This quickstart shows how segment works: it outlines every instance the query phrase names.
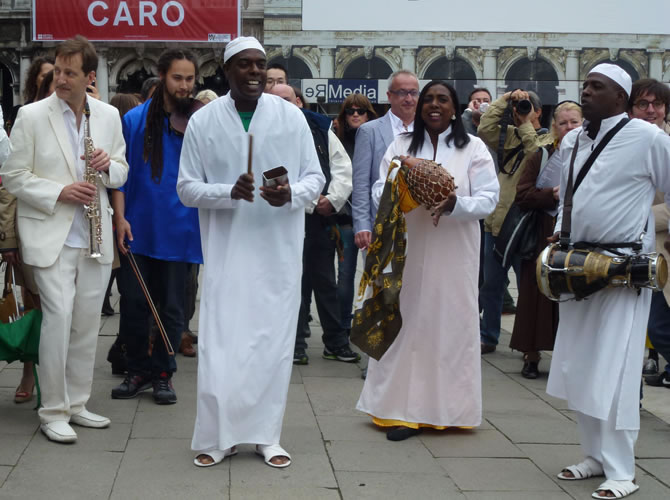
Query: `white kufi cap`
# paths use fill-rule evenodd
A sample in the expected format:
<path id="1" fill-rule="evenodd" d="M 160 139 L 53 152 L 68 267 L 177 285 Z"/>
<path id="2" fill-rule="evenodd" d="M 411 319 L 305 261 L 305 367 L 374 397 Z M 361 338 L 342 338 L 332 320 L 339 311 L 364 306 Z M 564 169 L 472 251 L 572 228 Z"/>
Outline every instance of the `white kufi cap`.
<path id="1" fill-rule="evenodd" d="M 620 67 L 614 64 L 602 63 L 594 67 L 589 73 L 598 73 L 607 77 L 615 82 L 630 96 L 632 87 L 632 80 L 628 73 Z"/>
<path id="2" fill-rule="evenodd" d="M 265 54 L 265 50 L 259 41 L 254 37 L 238 37 L 227 44 L 225 48 L 223 60 L 224 63 L 228 61 L 233 56 L 244 50 L 251 49 L 256 49 Z"/>

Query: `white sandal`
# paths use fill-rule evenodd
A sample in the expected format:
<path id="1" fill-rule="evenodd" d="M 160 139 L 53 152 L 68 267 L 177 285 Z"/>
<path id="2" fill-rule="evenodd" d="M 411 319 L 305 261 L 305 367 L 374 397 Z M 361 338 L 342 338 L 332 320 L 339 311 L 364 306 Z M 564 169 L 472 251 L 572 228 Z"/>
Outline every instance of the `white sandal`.
<path id="1" fill-rule="evenodd" d="M 263 457 L 266 464 L 274 468 L 283 468 L 287 467 L 292 464 L 291 457 L 279 444 L 275 444 L 271 445 L 256 445 L 256 454 L 257 454 Z M 276 457 L 284 457 L 288 458 L 288 462 L 281 464 L 275 464 L 271 462 L 272 458 Z"/>
<path id="2" fill-rule="evenodd" d="M 593 498 L 602 500 L 617 499 L 626 497 L 636 492 L 640 488 L 634 481 L 628 480 L 607 480 L 597 488 L 592 495 Z M 599 491 L 610 491 L 615 496 L 603 496 L 598 494 Z"/>
<path id="3" fill-rule="evenodd" d="M 198 454 L 194 459 L 194 465 L 201 467 L 210 467 L 218 464 L 222 462 L 226 457 L 233 456 L 237 454 L 237 448 L 234 446 L 224 451 L 220 450 L 212 450 Z M 214 461 L 211 463 L 203 463 L 197 459 L 201 456 L 206 456 L 210 457 Z"/>
<path id="4" fill-rule="evenodd" d="M 602 466 L 594 459 L 588 456 L 584 461 L 578 464 L 572 465 L 564 468 L 557 476 L 559 479 L 571 481 L 578 480 L 582 480 L 598 476 L 603 476 L 604 472 Z M 572 473 L 572 477 L 564 475 L 566 471 Z"/>

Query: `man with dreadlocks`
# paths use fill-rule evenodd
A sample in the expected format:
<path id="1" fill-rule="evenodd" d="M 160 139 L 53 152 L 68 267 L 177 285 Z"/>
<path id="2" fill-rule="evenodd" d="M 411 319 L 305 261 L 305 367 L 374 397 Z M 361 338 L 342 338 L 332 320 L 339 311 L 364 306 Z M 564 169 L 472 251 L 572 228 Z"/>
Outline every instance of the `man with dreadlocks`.
<path id="1" fill-rule="evenodd" d="M 157 404 L 172 404 L 178 401 L 170 378 L 177 368 L 174 354 L 170 356 L 163 341 L 157 339 L 150 355 L 147 328 L 150 319 L 150 309 L 127 256 L 130 249 L 156 305 L 171 345 L 178 348 L 184 326 L 185 283 L 188 263 L 202 263 L 197 209 L 185 207 L 178 198 L 176 187 L 183 134 L 172 127 L 171 115 L 188 116 L 192 103 L 191 95 L 197 75 L 197 61 L 194 53 L 181 49 L 169 49 L 161 54 L 158 63 L 160 81 L 150 99 L 124 115 L 123 130 L 127 145 L 127 159 L 130 166 L 128 180 L 122 190 L 113 193 L 114 218 L 119 249 L 123 255 L 118 280 L 121 293 L 119 335 L 126 341 L 128 374 L 123 382 L 112 390 L 112 399 L 128 399 L 153 386 L 153 398 Z"/>

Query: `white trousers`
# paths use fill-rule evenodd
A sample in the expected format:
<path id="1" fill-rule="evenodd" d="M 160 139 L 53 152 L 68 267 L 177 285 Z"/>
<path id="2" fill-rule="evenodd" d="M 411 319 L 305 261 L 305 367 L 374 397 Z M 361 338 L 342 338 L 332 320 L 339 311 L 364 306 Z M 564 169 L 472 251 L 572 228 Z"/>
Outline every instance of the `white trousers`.
<path id="1" fill-rule="evenodd" d="M 615 403 L 607 421 L 594 418 L 576 411 L 578 427 L 580 434 L 580 443 L 585 456 L 593 458 L 602 465 L 606 478 L 616 480 L 633 480 L 635 476 L 635 461 L 634 448 L 639 430 L 616 430 L 616 405 Z"/>
<path id="2" fill-rule="evenodd" d="M 86 257 L 86 250 L 64 246 L 55 263 L 47 268 L 33 267 L 35 281 L 39 290 L 43 315 L 39 351 L 39 381 L 41 389 L 42 405 L 38 412 L 41 422 L 68 421 L 71 415 L 81 412 L 90 397 L 98 334 L 100 325 L 100 313 L 111 271 L 111 264 L 101 264 L 95 259 Z"/>

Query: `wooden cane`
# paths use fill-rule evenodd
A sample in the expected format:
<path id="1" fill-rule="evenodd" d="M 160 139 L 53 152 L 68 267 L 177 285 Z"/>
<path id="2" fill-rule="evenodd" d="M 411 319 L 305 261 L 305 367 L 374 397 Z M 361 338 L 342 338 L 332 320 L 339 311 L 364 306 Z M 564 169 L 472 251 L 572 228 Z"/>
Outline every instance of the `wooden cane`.
<path id="1" fill-rule="evenodd" d="M 137 265 L 132 251 L 128 248 L 128 255 L 130 264 L 133 271 L 144 294 L 160 333 L 168 354 L 172 356 L 175 354 L 173 347 L 166 333 L 163 325 L 148 289 L 144 281 Z"/>

